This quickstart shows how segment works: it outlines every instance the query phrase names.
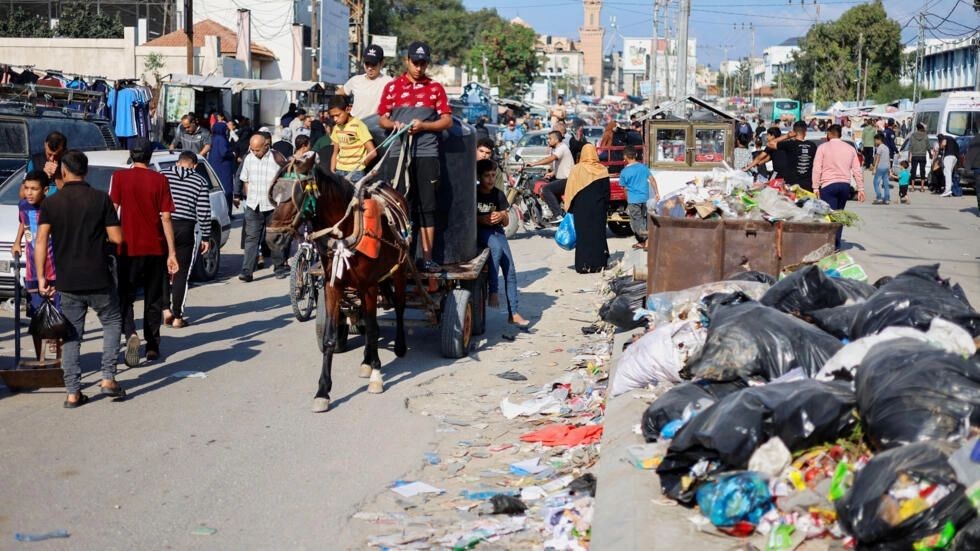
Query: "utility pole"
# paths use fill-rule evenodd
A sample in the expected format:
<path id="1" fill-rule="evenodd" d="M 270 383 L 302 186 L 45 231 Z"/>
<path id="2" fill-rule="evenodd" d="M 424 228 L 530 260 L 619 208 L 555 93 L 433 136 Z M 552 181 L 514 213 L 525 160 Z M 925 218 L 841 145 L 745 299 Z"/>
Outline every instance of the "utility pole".
<path id="1" fill-rule="evenodd" d="M 364 6 L 363 25 L 363 45 L 362 50 L 367 48 L 367 46 L 371 44 L 369 29 L 369 22 L 370 0 L 365 0 Z M 396 52 L 393 53 L 397 54 Z"/>
<path id="2" fill-rule="evenodd" d="M 653 35 L 651 53 L 649 64 L 649 70 L 651 87 L 650 96 L 648 102 L 651 112 L 655 108 L 658 102 L 657 83 L 657 62 L 659 46 L 658 33 L 658 15 L 660 4 L 660 0 L 655 0 L 653 10 Z"/>
<path id="3" fill-rule="evenodd" d="M 688 51 L 689 20 L 691 11 L 691 0 L 681 0 L 681 4 L 679 16 L 679 24 L 677 74 L 677 89 L 676 100 L 683 100 L 687 95 L 687 73 Z"/>
<path id="4" fill-rule="evenodd" d="M 920 11 L 918 18 L 918 32 L 915 62 L 915 67 L 913 81 L 913 94 L 912 101 L 917 102 L 920 94 L 919 83 L 921 76 L 920 72 L 924 61 L 924 21 L 925 13 Z"/>
<path id="5" fill-rule="evenodd" d="M 856 100 L 860 100 L 860 91 L 862 72 L 862 59 L 863 49 L 864 35 L 862 32 L 859 36 L 858 55 L 857 71 Z"/>
<path id="6" fill-rule="evenodd" d="M 723 78 L 723 92 L 722 96 L 726 98 L 728 97 L 728 90 L 727 86 L 728 82 L 728 72 L 727 68 L 722 68 Z M 723 63 L 728 63 L 728 52 L 732 45 L 724 45 L 722 47 L 724 54 Z"/>
<path id="7" fill-rule="evenodd" d="M 193 0 L 184 0 L 184 29 L 186 36 L 186 71 L 188 75 L 194 74 L 194 60 L 193 31 Z"/>
<path id="8" fill-rule="evenodd" d="M 310 12 L 311 16 L 311 59 L 311 79 L 314 83 L 319 81 L 319 64 L 320 54 L 319 47 L 320 43 L 319 36 L 319 21 L 318 0 L 311 0 Z"/>
<path id="9" fill-rule="evenodd" d="M 755 86 L 754 77 L 755 71 L 754 58 L 756 38 L 754 23 L 750 23 L 749 27 L 751 34 L 751 51 L 749 60 L 750 78 L 750 104 L 754 109 L 755 105 Z"/>

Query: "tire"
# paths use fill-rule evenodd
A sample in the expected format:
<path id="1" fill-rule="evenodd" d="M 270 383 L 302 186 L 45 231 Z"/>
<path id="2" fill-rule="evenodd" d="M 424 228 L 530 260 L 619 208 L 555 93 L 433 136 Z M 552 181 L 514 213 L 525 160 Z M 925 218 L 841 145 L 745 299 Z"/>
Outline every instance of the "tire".
<path id="1" fill-rule="evenodd" d="M 508 210 L 508 224 L 504 227 L 505 236 L 509 239 L 515 235 L 521 226 L 521 217 L 517 207 L 512 205 Z"/>
<path id="2" fill-rule="evenodd" d="M 473 325 L 473 310 L 470 291 L 465 289 L 454 289 L 446 298 L 443 305 L 440 324 L 441 338 L 441 351 L 444 357 L 455 359 L 463 358 L 468 354 Z"/>
<path id="3" fill-rule="evenodd" d="M 538 230 L 545 227 L 543 212 L 539 204 L 536 200 L 528 201 L 528 215 L 530 220 Z"/>
<path id="4" fill-rule="evenodd" d="M 301 322 L 308 321 L 311 317 L 318 301 L 318 292 L 315 278 L 309 275 L 311 255 L 302 251 L 296 256 L 289 273 L 289 293 L 291 305 L 295 316 Z"/>
<path id="5" fill-rule="evenodd" d="M 191 273 L 192 279 L 198 281 L 211 281 L 216 278 L 220 269 L 220 263 L 221 255 L 220 246 L 220 228 L 212 227 L 211 233 L 208 239 L 209 245 L 209 249 L 207 253 L 202 255 L 198 255 L 194 263 Z"/>
<path id="6" fill-rule="evenodd" d="M 477 279 L 469 283 L 466 287 L 471 293 L 471 300 L 473 308 L 473 313 L 472 336 L 478 336 L 484 334 L 486 329 L 487 293 L 487 281 L 486 277 L 482 275 Z"/>
<path id="7" fill-rule="evenodd" d="M 633 235 L 629 222 L 613 221 L 608 221 L 607 226 L 614 235 L 618 237 L 627 237 Z"/>

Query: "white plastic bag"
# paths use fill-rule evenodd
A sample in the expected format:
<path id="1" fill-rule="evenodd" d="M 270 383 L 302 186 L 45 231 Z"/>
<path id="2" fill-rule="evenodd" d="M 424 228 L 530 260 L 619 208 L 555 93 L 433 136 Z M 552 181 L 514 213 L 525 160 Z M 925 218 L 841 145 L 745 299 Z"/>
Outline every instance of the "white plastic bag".
<path id="1" fill-rule="evenodd" d="M 631 390 L 663 382 L 674 384 L 682 382 L 678 373 L 688 362 L 696 358 L 704 344 L 707 331 L 694 322 L 687 321 L 665 324 L 646 334 L 628 347 L 620 359 L 611 384 L 611 395 L 616 396 Z"/>

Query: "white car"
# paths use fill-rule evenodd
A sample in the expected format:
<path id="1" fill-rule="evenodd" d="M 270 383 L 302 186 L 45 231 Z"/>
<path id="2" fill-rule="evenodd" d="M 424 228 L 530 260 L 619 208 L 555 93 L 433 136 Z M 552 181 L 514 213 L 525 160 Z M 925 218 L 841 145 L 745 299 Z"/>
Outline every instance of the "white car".
<path id="1" fill-rule="evenodd" d="M 216 174 L 204 158 L 199 156 L 198 170 L 211 184 L 210 199 L 212 214 L 212 222 L 209 253 L 199 256 L 191 273 L 192 278 L 205 281 L 213 279 L 217 275 L 220 264 L 220 248 L 227 242 L 231 227 L 231 220 L 222 186 Z M 14 278 L 11 248 L 17 232 L 18 216 L 19 190 L 25 175 L 26 167 L 18 170 L 0 186 L 0 297 L 12 297 L 14 293 Z M 129 152 L 124 150 L 86 152 L 89 162 L 86 181 L 95 188 L 107 192 L 112 174 L 117 170 L 129 167 Z M 175 165 L 180 154 L 159 150 L 153 154 L 150 165 L 154 170 L 161 171 Z M 22 268 L 21 281 L 23 285 L 25 275 Z"/>

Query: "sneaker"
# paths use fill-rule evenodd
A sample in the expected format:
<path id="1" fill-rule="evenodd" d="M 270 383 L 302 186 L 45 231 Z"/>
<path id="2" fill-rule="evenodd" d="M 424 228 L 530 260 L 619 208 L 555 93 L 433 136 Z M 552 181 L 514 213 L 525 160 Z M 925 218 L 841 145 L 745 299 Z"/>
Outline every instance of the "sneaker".
<path id="1" fill-rule="evenodd" d="M 429 273 L 438 273 L 443 271 L 442 267 L 438 264 L 431 260 L 425 260 L 423 263 L 423 267 L 422 271 Z"/>
<path id="2" fill-rule="evenodd" d="M 283 269 L 279 269 L 274 272 L 274 277 L 277 279 L 284 279 L 288 277 L 290 272 L 288 271 L 290 270 Z"/>
<path id="3" fill-rule="evenodd" d="M 239 280 L 247 283 L 253 281 L 253 276 L 250 274 L 240 274 L 238 277 Z"/>
<path id="4" fill-rule="evenodd" d="M 139 354 L 140 342 L 138 335 L 134 334 L 127 339 L 126 349 L 124 359 L 125 364 L 129 367 L 133 368 L 139 365 L 140 358 Z"/>
<path id="5" fill-rule="evenodd" d="M 946 191 L 941 194 L 940 197 L 950 197 L 953 195 L 951 191 Z"/>

